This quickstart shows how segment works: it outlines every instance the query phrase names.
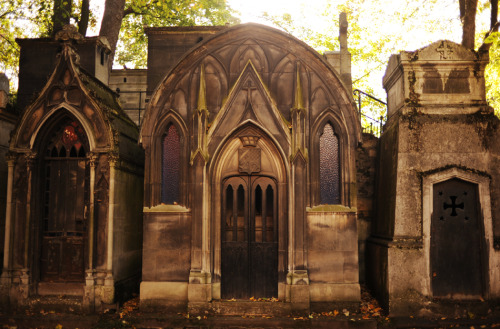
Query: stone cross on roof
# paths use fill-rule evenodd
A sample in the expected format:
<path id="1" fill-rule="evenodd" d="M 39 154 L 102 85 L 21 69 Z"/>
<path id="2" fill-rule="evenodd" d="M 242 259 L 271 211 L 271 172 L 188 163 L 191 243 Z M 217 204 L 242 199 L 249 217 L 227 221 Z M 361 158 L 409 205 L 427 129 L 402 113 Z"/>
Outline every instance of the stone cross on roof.
<path id="1" fill-rule="evenodd" d="M 450 45 L 446 44 L 446 46 L 444 41 L 442 41 L 440 46 L 435 50 L 440 53 L 440 59 L 449 59 L 449 58 L 453 52 L 452 46 L 451 48 Z"/>

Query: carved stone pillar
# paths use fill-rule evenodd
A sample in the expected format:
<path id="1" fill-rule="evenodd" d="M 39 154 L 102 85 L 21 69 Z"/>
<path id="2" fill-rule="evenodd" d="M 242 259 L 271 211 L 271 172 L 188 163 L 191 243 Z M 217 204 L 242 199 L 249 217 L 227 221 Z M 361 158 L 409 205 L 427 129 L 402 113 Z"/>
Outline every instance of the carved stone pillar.
<path id="1" fill-rule="evenodd" d="M 113 266 L 113 250 L 114 228 L 114 218 L 115 196 L 115 184 L 116 168 L 118 164 L 119 160 L 117 155 L 111 153 L 108 156 L 108 161 L 110 170 L 109 195 L 108 218 L 107 252 L 107 261 L 106 259 L 107 271 L 106 276 L 104 281 L 104 285 L 102 293 L 102 302 L 107 304 L 113 303 L 114 299 L 114 289 Z"/>
<path id="2" fill-rule="evenodd" d="M 16 155 L 7 155 L 6 157 L 8 168 L 7 194 L 6 203 L 6 216 L 5 229 L 4 252 L 3 266 L 2 275 L 0 279 L 0 305 L 8 305 L 9 299 L 9 292 L 11 285 L 11 248 L 12 214 L 12 195 Z"/>
<path id="3" fill-rule="evenodd" d="M 289 285 L 289 292 L 288 297 L 290 301 L 295 309 L 309 309 L 309 280 L 307 268 L 307 229 L 306 214 L 307 192 L 306 188 L 307 180 L 307 165 L 308 153 L 305 140 L 306 130 L 306 110 L 303 105 L 302 87 L 300 77 L 300 67 L 297 66 L 296 84 L 294 105 L 291 111 L 292 117 L 292 153 L 291 157 L 292 177 L 292 198 L 293 202 L 290 244 L 291 255 L 290 260 L 290 271 L 287 276 L 287 285 Z"/>
<path id="4" fill-rule="evenodd" d="M 191 259 L 191 267 L 188 288 L 188 299 L 189 303 L 206 302 L 212 300 L 210 261 L 209 238 L 208 208 L 207 201 L 208 193 L 206 167 L 208 159 L 207 142 L 207 138 L 206 134 L 208 121 L 208 112 L 206 104 L 206 98 L 205 75 L 204 66 L 200 66 L 200 84 L 199 88 L 197 109 L 194 114 L 193 121 L 193 130 L 196 134 L 193 149 L 195 149 L 191 156 L 192 176 L 192 236 Z"/>
<path id="5" fill-rule="evenodd" d="M 94 201 L 95 180 L 96 162 L 98 157 L 95 153 L 89 152 L 87 156 L 89 168 L 89 203 L 88 226 L 88 267 L 86 271 L 84 294 L 83 303 L 84 308 L 89 312 L 93 312 L 95 305 L 95 279 L 94 262 L 93 258 L 94 252 L 94 236 L 95 232 L 94 225 L 95 220 L 94 215 L 95 208 Z"/>

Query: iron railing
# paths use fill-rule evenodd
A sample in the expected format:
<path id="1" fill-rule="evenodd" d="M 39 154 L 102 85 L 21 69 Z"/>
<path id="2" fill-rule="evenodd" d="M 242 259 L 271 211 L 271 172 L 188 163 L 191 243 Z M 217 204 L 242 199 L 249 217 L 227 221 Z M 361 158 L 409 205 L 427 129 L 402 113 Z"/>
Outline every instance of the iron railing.
<path id="1" fill-rule="evenodd" d="M 364 96 L 369 98 L 387 107 L 387 103 L 379 99 L 374 96 L 363 91 L 358 89 L 354 89 L 353 94 L 356 100 L 360 119 L 364 134 L 365 133 L 369 133 L 374 135 L 378 137 L 382 134 L 384 125 L 387 119 L 383 115 L 376 119 L 364 113 L 362 106 L 362 97 Z"/>

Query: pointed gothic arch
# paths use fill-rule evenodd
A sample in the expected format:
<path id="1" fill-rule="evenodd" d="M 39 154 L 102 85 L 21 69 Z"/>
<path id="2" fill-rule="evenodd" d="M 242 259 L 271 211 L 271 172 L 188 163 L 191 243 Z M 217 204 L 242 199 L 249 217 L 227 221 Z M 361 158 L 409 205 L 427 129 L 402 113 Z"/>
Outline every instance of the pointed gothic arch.
<path id="1" fill-rule="evenodd" d="M 212 271 L 217 291 L 215 295 L 221 298 L 244 296 L 248 293 L 261 294 L 275 294 L 266 297 L 279 297 L 284 299 L 288 258 L 287 248 L 288 244 L 289 208 L 289 195 L 288 191 L 289 179 L 289 168 L 278 143 L 260 127 L 254 123 L 248 121 L 235 128 L 221 143 L 209 167 L 209 171 L 211 186 L 210 222 L 212 234 L 210 238 L 211 244 Z M 273 214 L 267 223 L 269 232 L 276 234 L 273 238 L 277 248 L 274 255 L 272 251 L 267 257 L 271 259 L 270 263 L 262 268 L 262 272 L 271 277 L 276 276 L 276 283 L 261 281 L 263 285 L 260 289 L 250 285 L 250 278 L 242 279 L 240 273 L 228 273 L 224 262 L 230 262 L 232 258 L 227 256 L 227 250 L 223 246 L 227 238 L 222 222 L 227 219 L 226 206 L 229 186 L 234 189 L 235 197 L 240 196 L 238 189 L 243 184 L 246 198 L 245 205 L 247 227 L 244 233 L 251 234 L 247 237 L 238 236 L 244 241 L 255 241 L 255 229 L 260 224 L 255 224 L 255 214 L 258 210 L 252 211 L 253 207 L 258 207 L 261 202 L 273 202 Z M 245 151 L 258 153 L 259 164 L 255 163 L 255 154 L 245 159 Z M 231 283 L 227 281 L 227 276 L 240 274 L 239 279 Z M 247 293 L 234 288 L 244 282 L 243 289 L 248 288 Z M 249 161 L 254 164 L 247 164 L 253 168 L 249 174 L 245 161 Z M 263 192 L 259 200 L 258 189 L 259 185 Z M 259 179 L 265 180 L 265 185 L 259 184 Z M 234 208 L 243 211 L 242 204 Z M 234 185 L 236 179 L 242 183 Z M 265 198 L 265 193 L 269 193 L 269 199 Z M 266 192 L 270 185 L 272 192 Z M 233 285 L 229 290 L 226 285 Z M 250 264 L 253 260 L 247 259 Z M 257 223 L 262 224 L 262 219 Z"/>
<path id="2" fill-rule="evenodd" d="M 326 204 L 341 204 L 347 206 L 351 206 L 351 201 L 349 198 L 351 191 L 348 183 L 352 178 L 351 171 L 354 165 L 352 159 L 349 155 L 349 151 L 351 147 L 349 137 L 347 130 L 341 119 L 333 109 L 326 109 L 313 125 L 311 130 L 310 139 L 310 145 L 312 145 L 310 156 L 311 175 L 313 178 L 311 182 L 311 199 L 313 205 Z M 332 168 L 322 169 L 322 155 L 329 151 L 321 149 L 322 137 L 326 127 L 331 127 L 331 136 L 332 140 L 326 142 L 332 147 L 337 149 L 331 151 L 336 153 L 338 157 L 336 164 L 337 168 L 334 172 Z M 322 194 L 325 189 L 331 191 L 330 197 L 325 199 Z M 322 173 L 335 180 L 328 182 L 321 178 Z M 338 183 L 338 193 L 333 191 L 337 188 L 332 185 Z M 335 156 L 331 152 L 330 157 Z M 332 184 L 330 187 L 325 184 Z M 338 176 L 332 177 L 337 174 Z M 334 145 L 336 141 L 337 145 Z"/>
<path id="3" fill-rule="evenodd" d="M 168 134 L 169 129 L 174 129 L 178 139 L 178 160 L 171 159 L 167 161 L 178 161 L 178 171 L 176 176 L 178 177 L 178 190 L 176 203 L 186 206 L 188 201 L 187 192 L 187 166 L 189 162 L 189 156 L 186 150 L 188 141 L 187 128 L 183 120 L 175 111 L 171 110 L 167 114 L 163 119 L 155 125 L 155 130 L 152 139 L 151 150 L 146 150 L 150 155 L 146 160 L 146 164 L 152 167 L 150 179 L 155 182 L 145 187 L 145 205 L 150 207 L 164 203 L 169 203 L 173 204 L 173 200 L 168 200 L 172 202 L 164 202 L 163 197 L 165 193 L 163 189 L 169 185 L 164 185 L 164 159 L 165 151 L 170 150 L 165 144 L 165 138 Z M 169 171 L 169 175 L 176 174 Z"/>
<path id="4" fill-rule="evenodd" d="M 87 157 L 90 151 L 90 143 L 88 135 L 80 121 L 72 113 L 65 108 L 59 108 L 59 110 L 44 120 L 33 139 L 33 150 L 39 157 L 33 167 L 33 172 L 38 174 L 39 179 L 32 179 L 32 208 L 35 215 L 31 225 L 35 238 L 31 238 L 33 283 L 37 284 L 40 291 L 47 290 L 46 286 L 55 283 L 66 283 L 71 282 L 83 284 L 85 276 L 85 270 L 89 267 L 88 254 L 90 249 L 88 237 L 90 233 L 87 220 L 89 216 L 89 169 Z"/>

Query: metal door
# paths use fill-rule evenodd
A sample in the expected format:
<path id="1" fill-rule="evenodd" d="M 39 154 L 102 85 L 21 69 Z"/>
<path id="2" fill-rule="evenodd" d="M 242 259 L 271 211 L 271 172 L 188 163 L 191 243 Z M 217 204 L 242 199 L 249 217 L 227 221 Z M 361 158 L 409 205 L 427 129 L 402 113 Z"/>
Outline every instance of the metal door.
<path id="1" fill-rule="evenodd" d="M 222 298 L 232 298 L 243 299 L 251 297 L 259 298 L 277 296 L 278 276 L 278 212 L 276 183 L 272 178 L 261 176 L 237 176 L 226 179 L 223 184 L 222 211 L 222 249 L 221 282 Z"/>
<path id="2" fill-rule="evenodd" d="M 482 253 L 482 241 L 483 231 L 480 223 L 477 189 L 477 185 L 458 179 L 452 179 L 434 185 L 433 196 L 433 211 L 431 227 L 431 248 L 430 253 L 433 296 L 439 298 L 480 298 L 483 293 L 483 266 L 481 257 Z"/>

